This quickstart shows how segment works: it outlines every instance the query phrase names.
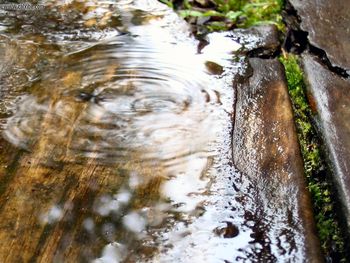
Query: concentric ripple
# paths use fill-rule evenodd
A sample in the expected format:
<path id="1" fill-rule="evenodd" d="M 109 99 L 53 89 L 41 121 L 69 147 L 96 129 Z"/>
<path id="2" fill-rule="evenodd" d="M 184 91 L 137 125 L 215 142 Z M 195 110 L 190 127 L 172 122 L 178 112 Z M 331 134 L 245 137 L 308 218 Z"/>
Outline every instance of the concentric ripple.
<path id="1" fill-rule="evenodd" d="M 134 27 L 145 27 L 144 36 L 132 32 L 116 36 L 79 52 L 64 57 L 65 67 L 57 72 L 45 72 L 41 81 L 34 85 L 28 96 L 24 96 L 15 114 L 9 121 L 4 133 L 6 138 L 14 144 L 29 150 L 41 139 L 46 137 L 52 146 L 51 155 L 63 160 L 77 162 L 85 158 L 93 158 L 102 163 L 113 164 L 131 159 L 143 161 L 158 161 L 166 166 L 181 162 L 179 158 L 186 158 L 190 155 L 207 156 L 211 154 L 207 148 L 208 142 L 214 139 L 215 127 L 212 112 L 218 100 L 217 95 L 212 88 L 213 84 L 205 70 L 205 63 L 196 56 L 193 48 L 180 43 L 174 44 L 171 38 L 169 42 L 157 41 L 149 36 L 153 30 L 149 24 Z"/>

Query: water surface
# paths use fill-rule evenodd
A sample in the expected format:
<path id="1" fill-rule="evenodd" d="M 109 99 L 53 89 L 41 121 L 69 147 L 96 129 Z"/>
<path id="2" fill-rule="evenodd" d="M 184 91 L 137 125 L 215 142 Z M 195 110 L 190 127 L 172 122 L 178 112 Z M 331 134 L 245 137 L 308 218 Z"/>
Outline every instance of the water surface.
<path id="1" fill-rule="evenodd" d="M 231 79 L 245 69 L 244 63 L 232 61 L 232 52 L 240 46 L 222 34 L 213 34 L 209 37 L 211 44 L 198 53 L 198 41 L 193 38 L 185 22 L 165 6 L 155 1 L 45 1 L 43 10 L 38 13 L 19 11 L 0 14 L 0 79 L 1 163 L 0 236 L 3 245 L 0 254 L 4 262 L 27 261 L 66 262 L 227 262 L 262 259 L 275 260 L 272 249 L 279 249 L 274 240 L 267 241 L 253 235 L 259 219 L 248 213 L 255 210 L 256 195 L 249 180 L 245 180 L 233 167 L 231 141 L 234 95 Z M 293 249 L 287 241 L 280 249 Z"/>

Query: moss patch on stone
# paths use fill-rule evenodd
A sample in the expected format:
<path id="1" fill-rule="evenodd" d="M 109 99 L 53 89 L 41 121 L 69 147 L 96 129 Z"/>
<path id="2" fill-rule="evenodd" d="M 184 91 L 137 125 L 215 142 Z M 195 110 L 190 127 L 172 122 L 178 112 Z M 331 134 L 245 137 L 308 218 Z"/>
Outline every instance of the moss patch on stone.
<path id="1" fill-rule="evenodd" d="M 326 257 L 332 259 L 332 262 L 345 262 L 344 240 L 342 236 L 336 216 L 334 198 L 334 194 L 331 189 L 332 187 L 327 178 L 326 165 L 321 152 L 320 142 L 312 123 L 312 112 L 306 96 L 306 89 L 302 71 L 298 63 L 298 56 L 290 54 L 284 54 L 279 58 L 285 68 L 286 76 L 288 84 L 288 88 L 291 99 L 295 117 L 295 121 L 298 133 L 298 137 L 304 162 L 305 171 L 308 183 L 308 187 L 312 197 L 317 228 L 323 251 Z"/>

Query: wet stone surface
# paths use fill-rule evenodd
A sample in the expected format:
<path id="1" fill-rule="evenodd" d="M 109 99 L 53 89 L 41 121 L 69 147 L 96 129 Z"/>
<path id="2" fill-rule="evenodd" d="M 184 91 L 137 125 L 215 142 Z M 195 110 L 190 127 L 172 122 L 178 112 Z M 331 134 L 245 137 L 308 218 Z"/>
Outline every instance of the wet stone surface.
<path id="1" fill-rule="evenodd" d="M 231 38 L 243 46 L 241 48 L 242 53 L 246 54 L 251 57 L 268 57 L 272 56 L 278 52 L 280 47 L 279 34 L 277 27 L 274 25 L 263 25 L 259 26 L 255 26 L 250 28 L 244 29 L 236 29 L 232 31 Z"/>
<path id="2" fill-rule="evenodd" d="M 313 104 L 318 115 L 317 118 L 321 132 L 325 141 L 328 154 L 334 173 L 334 177 L 340 199 L 341 200 L 347 226 L 350 230 L 350 121 L 350 99 L 349 95 L 350 85 L 350 80 L 341 77 L 331 72 L 316 58 L 310 55 L 303 55 L 303 64 L 309 91 L 309 99 Z"/>
<path id="3" fill-rule="evenodd" d="M 249 178 L 250 185 L 245 189 L 251 196 L 255 197 L 253 209 L 245 212 L 245 217 L 249 220 L 258 220 L 258 224 L 252 223 L 253 236 L 256 243 L 261 245 L 260 253 L 266 262 L 271 262 L 278 260 L 287 261 L 292 258 L 294 262 L 322 262 L 313 223 L 310 200 L 304 179 L 303 167 L 293 120 L 293 115 L 289 99 L 282 65 L 276 60 L 256 59 L 249 59 L 250 67 L 247 71 L 247 76 L 243 82 L 237 84 L 237 97 L 233 136 L 233 159 L 235 165 L 245 179 Z M 279 253 L 271 253 L 268 251 L 274 251 L 274 245 Z"/>
<path id="4" fill-rule="evenodd" d="M 301 29 L 309 33 L 308 38 L 311 44 L 325 51 L 330 61 L 333 65 L 344 69 L 349 73 L 350 71 L 350 56 L 348 55 L 350 52 L 350 31 L 349 27 L 350 21 L 350 1 L 338 0 L 288 0 L 296 10 L 301 19 Z"/>

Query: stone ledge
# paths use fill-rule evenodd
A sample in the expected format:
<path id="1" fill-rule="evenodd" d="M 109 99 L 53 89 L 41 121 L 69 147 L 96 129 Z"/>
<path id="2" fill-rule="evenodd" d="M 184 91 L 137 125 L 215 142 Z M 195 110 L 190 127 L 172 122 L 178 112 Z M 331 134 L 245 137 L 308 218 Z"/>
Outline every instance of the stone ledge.
<path id="1" fill-rule="evenodd" d="M 350 80 L 342 78 L 325 68 L 318 58 L 305 54 L 303 57 L 303 63 L 310 100 L 312 105 L 315 105 L 318 113 L 317 119 L 320 130 L 326 145 L 326 150 L 328 155 L 328 159 L 330 160 L 339 197 L 340 198 L 348 229 L 348 234 L 350 237 L 350 98 L 349 94 L 350 88 Z"/>
<path id="2" fill-rule="evenodd" d="M 261 26 L 256 26 L 245 29 L 236 29 L 232 31 L 231 38 L 235 41 L 242 45 L 242 49 L 241 52 L 251 57 L 267 57 L 274 56 L 278 52 L 280 47 L 279 34 L 277 27 L 274 25 L 259 25 Z"/>
<path id="3" fill-rule="evenodd" d="M 322 262 L 319 243 L 316 233 L 309 193 L 306 186 L 302 161 L 293 118 L 293 113 L 287 89 L 283 68 L 277 59 L 270 60 L 254 58 L 249 60 L 252 74 L 244 79 L 241 83 L 234 83 L 237 87 L 237 95 L 235 121 L 233 136 L 233 157 L 236 168 L 253 182 L 252 193 L 258 195 L 256 209 L 264 211 L 264 217 L 260 218 L 261 224 L 269 225 L 269 229 L 259 231 L 267 231 L 263 235 L 269 236 L 271 240 L 277 239 L 287 231 L 289 235 L 282 246 L 291 246 L 289 257 L 294 258 L 292 262 Z M 273 255 L 282 260 L 284 254 Z"/>
<path id="4" fill-rule="evenodd" d="M 350 1 L 338 0 L 288 0 L 296 10 L 301 19 L 301 29 L 308 32 L 308 38 L 311 44 L 325 51 L 333 66 L 336 66 L 344 69 L 349 72 L 350 70 L 350 56 L 347 55 L 350 53 L 350 32 L 349 28 L 350 20 Z"/>

